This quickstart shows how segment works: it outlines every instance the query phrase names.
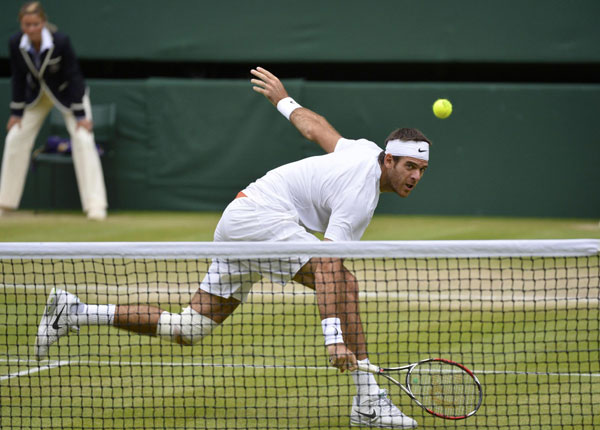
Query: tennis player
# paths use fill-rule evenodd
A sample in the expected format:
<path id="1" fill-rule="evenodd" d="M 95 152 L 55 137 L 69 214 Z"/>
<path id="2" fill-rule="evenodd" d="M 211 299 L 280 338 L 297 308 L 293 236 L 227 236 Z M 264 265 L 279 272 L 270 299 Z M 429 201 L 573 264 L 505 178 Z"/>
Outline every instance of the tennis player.
<path id="1" fill-rule="evenodd" d="M 251 70 L 253 90 L 263 95 L 309 140 L 318 143 L 327 154 L 308 158 L 276 168 L 241 191 L 225 210 L 214 234 L 215 241 L 319 241 L 309 230 L 324 233 L 325 240 L 340 241 L 359 240 L 370 222 L 381 192 L 392 192 L 406 198 L 419 182 L 428 166 L 430 141 L 417 129 L 397 129 L 387 138 L 385 152 L 371 141 L 344 139 L 321 115 L 301 106 L 289 96 L 279 79 L 267 70 L 259 67 Z M 55 289 L 51 293 L 39 327 L 34 351 L 38 359 L 46 357 L 50 345 L 80 325 L 107 324 L 138 333 L 160 337 L 185 345 L 195 344 L 226 319 L 246 298 L 253 284 L 265 277 L 283 284 L 293 279 L 315 290 L 330 364 L 343 371 L 350 371 L 357 388 L 351 411 L 351 425 L 386 428 L 413 428 L 417 422 L 402 413 L 388 398 L 386 391 L 379 388 L 372 374 L 356 370 L 358 360 L 368 363 L 366 343 L 359 312 L 358 284 L 354 275 L 344 267 L 342 260 L 337 258 L 300 258 L 295 261 L 257 261 L 235 262 L 215 258 L 190 303 L 180 314 L 173 314 L 156 307 L 140 305 L 86 305 L 72 294 Z"/>

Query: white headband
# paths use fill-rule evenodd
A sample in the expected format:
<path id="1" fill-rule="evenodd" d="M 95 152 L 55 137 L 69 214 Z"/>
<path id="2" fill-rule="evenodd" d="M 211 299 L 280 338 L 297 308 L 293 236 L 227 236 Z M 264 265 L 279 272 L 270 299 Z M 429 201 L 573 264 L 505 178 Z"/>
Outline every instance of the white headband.
<path id="1" fill-rule="evenodd" d="M 427 161 L 429 160 L 429 143 L 422 141 L 403 141 L 398 139 L 387 141 L 385 153 L 395 156 L 407 156 Z"/>

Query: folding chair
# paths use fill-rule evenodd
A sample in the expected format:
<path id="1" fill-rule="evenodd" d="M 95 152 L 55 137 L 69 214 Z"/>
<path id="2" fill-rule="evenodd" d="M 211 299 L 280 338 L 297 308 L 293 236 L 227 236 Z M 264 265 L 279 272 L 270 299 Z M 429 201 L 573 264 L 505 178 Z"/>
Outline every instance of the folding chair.
<path id="1" fill-rule="evenodd" d="M 56 206 L 56 166 L 68 164 L 73 164 L 73 159 L 70 151 L 70 147 L 64 146 L 64 150 L 56 151 L 56 148 L 50 148 L 48 142 L 44 142 L 33 151 L 31 163 L 35 184 L 36 202 L 40 201 L 40 182 L 37 174 L 38 170 L 39 164 L 47 164 L 54 165 L 51 171 L 50 179 L 51 191 L 50 201 L 53 208 Z M 99 149 L 101 160 L 114 151 L 113 145 L 114 145 L 116 114 L 116 104 L 98 104 L 92 106 L 92 119 L 93 119 L 95 142 Z M 70 137 L 64 123 L 64 119 L 61 112 L 57 109 L 53 108 L 50 114 L 50 131 L 49 136 L 63 138 L 66 142 Z"/>

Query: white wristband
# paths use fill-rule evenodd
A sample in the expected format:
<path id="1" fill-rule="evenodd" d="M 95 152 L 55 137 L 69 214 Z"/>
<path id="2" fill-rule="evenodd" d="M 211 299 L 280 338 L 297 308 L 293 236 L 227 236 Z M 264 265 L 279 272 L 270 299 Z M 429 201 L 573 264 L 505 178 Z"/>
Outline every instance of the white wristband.
<path id="1" fill-rule="evenodd" d="M 341 327 L 340 318 L 327 318 L 321 321 L 323 332 L 325 340 L 325 345 L 335 344 L 340 343 L 344 343 Z"/>
<path id="2" fill-rule="evenodd" d="M 292 112 L 297 109 L 303 107 L 297 103 L 292 97 L 287 97 L 280 100 L 277 104 L 277 108 L 280 113 L 289 120 Z"/>

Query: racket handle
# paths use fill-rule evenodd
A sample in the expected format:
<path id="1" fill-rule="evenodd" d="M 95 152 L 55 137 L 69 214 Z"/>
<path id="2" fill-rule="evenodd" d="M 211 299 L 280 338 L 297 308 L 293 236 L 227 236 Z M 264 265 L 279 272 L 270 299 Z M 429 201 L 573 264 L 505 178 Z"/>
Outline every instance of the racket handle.
<path id="1" fill-rule="evenodd" d="M 367 372 L 375 374 L 381 373 L 381 369 L 377 366 L 373 364 L 359 363 L 358 364 L 358 370 Z"/>

